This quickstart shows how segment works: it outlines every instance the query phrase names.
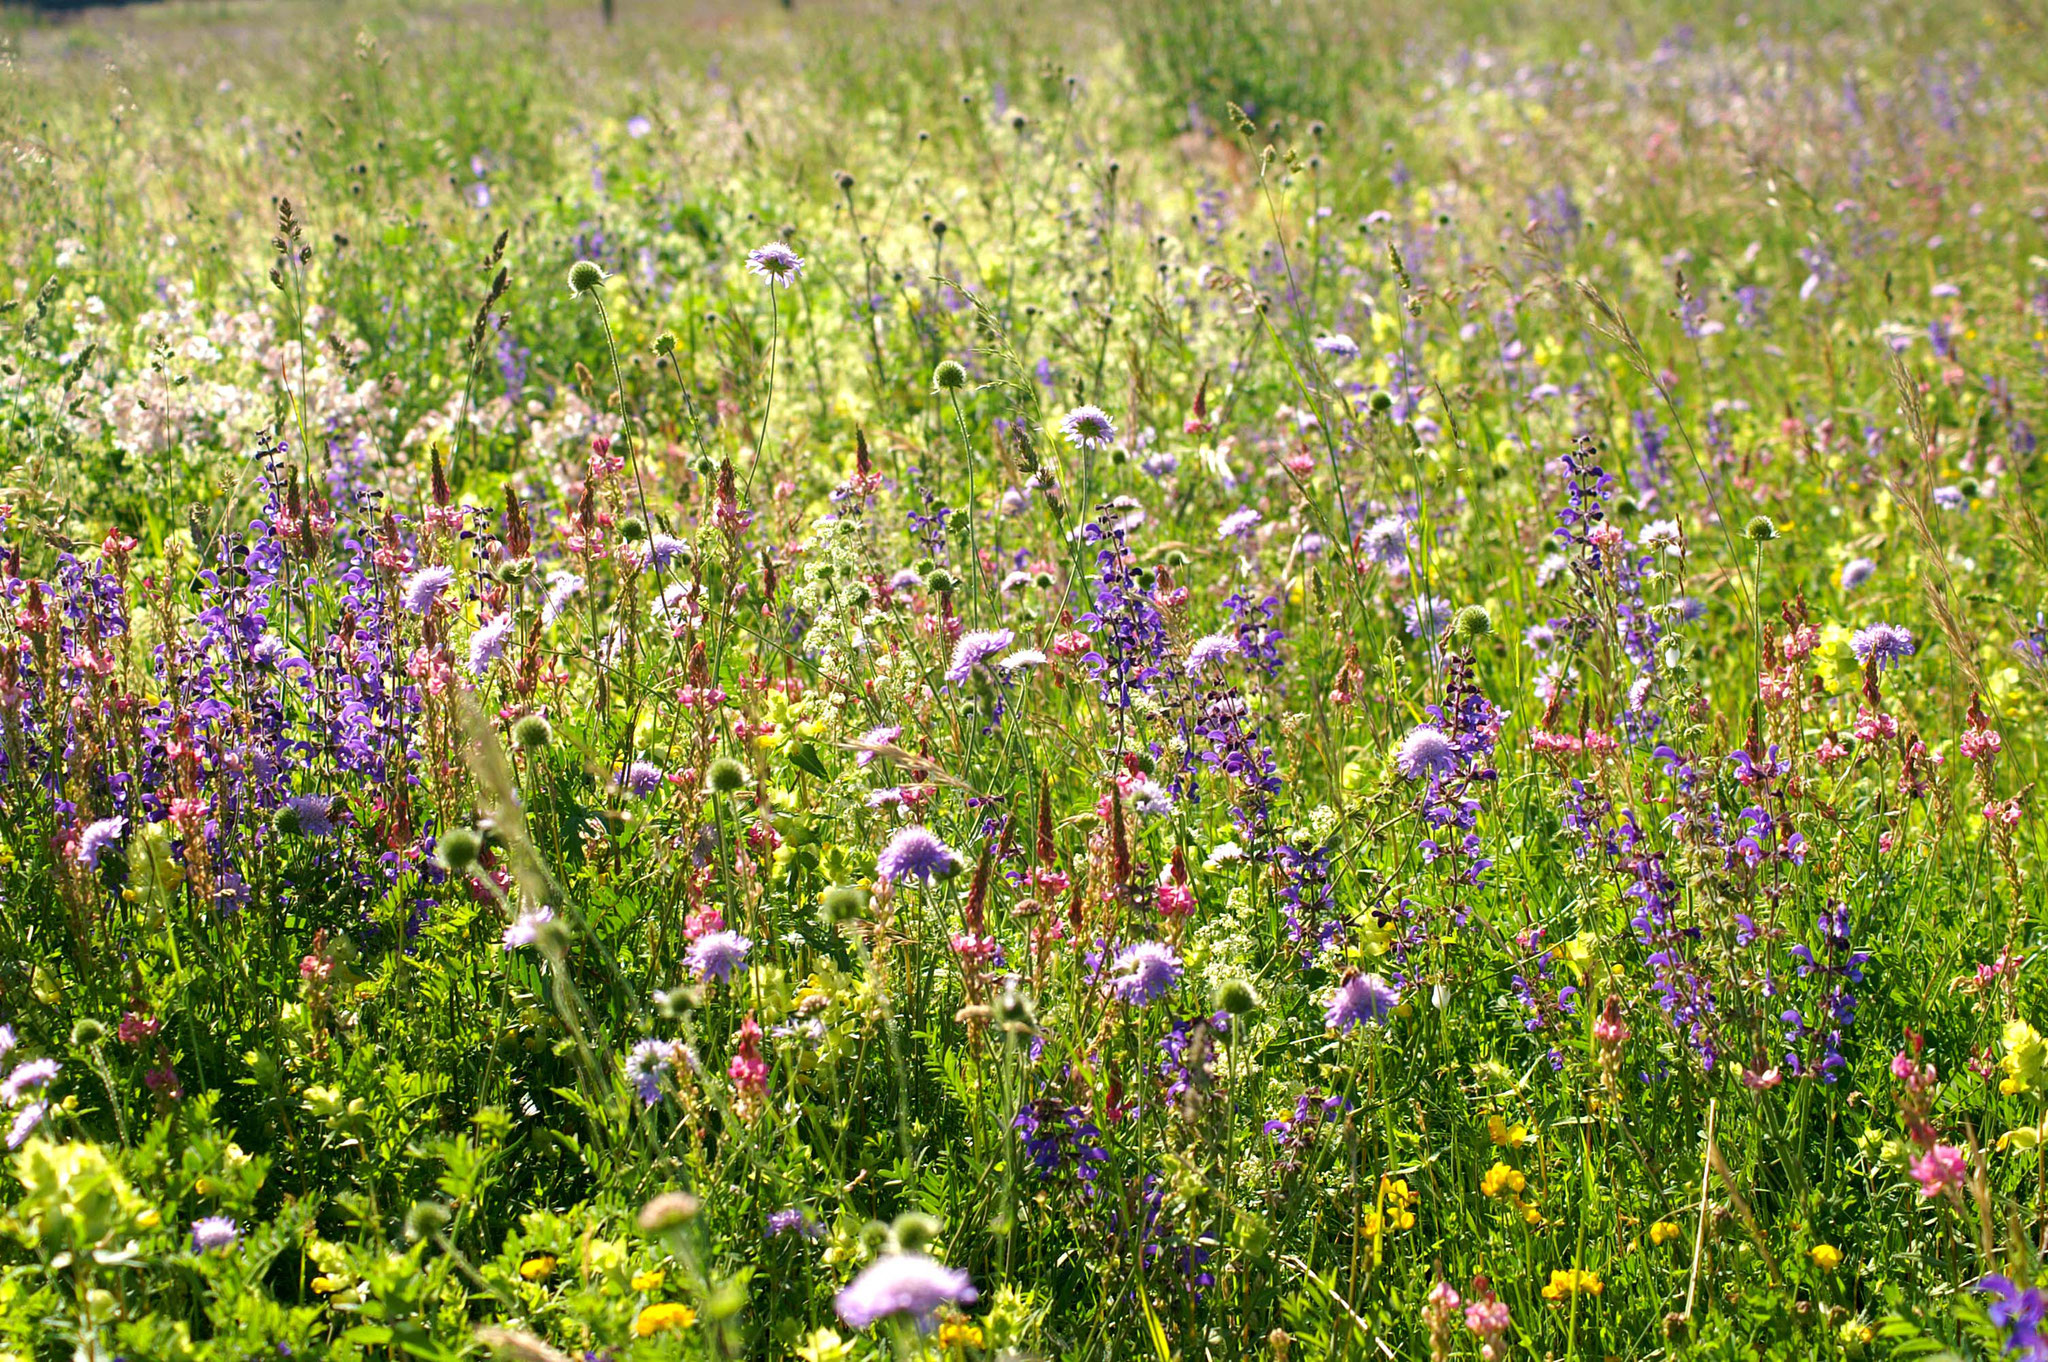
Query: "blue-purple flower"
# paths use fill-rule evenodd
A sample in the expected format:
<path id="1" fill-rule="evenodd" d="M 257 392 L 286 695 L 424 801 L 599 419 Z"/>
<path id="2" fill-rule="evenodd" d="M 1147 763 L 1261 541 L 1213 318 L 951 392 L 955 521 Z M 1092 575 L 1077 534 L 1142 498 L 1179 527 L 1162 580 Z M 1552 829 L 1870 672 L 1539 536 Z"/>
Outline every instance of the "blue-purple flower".
<path id="1" fill-rule="evenodd" d="M 1116 975 L 1110 985 L 1118 998 L 1130 1005 L 1141 1006 L 1155 1002 L 1169 994 L 1181 978 L 1182 963 L 1171 947 L 1161 942 L 1142 942 L 1124 949 L 1115 960 Z"/>
<path id="2" fill-rule="evenodd" d="M 952 684 L 962 684 L 971 677 L 976 667 L 985 663 L 1010 646 L 1014 639 L 1013 631 L 1007 629 L 968 631 L 957 640 L 950 664 L 945 673 L 945 679 Z"/>
<path id="3" fill-rule="evenodd" d="M 1108 447 L 1116 439 L 1116 429 L 1108 414 L 1098 407 L 1084 404 L 1071 410 L 1059 422 L 1061 431 L 1070 444 L 1083 450 L 1098 450 Z"/>
<path id="4" fill-rule="evenodd" d="M 707 932 L 693 943 L 686 954 L 686 963 L 699 980 L 726 981 L 744 961 L 753 943 L 748 937 L 729 930 Z"/>
<path id="5" fill-rule="evenodd" d="M 1395 768 L 1405 780 L 1418 780 L 1430 775 L 1444 775 L 1454 769 L 1457 759 L 1456 746 L 1440 727 L 1424 723 L 1411 729 L 1396 749 L 1394 760 Z"/>
<path id="6" fill-rule="evenodd" d="M 894 1315 L 905 1315 L 921 1330 L 930 1329 L 941 1306 L 970 1304 L 979 1297 L 966 1271 L 950 1268 L 923 1254 L 887 1254 L 868 1267 L 836 1296 L 835 1307 L 840 1319 L 851 1328 L 863 1329 Z"/>
<path id="7" fill-rule="evenodd" d="M 900 829 L 877 856 L 876 879 L 878 883 L 892 883 L 907 879 L 930 880 L 948 878 L 959 870 L 959 858 L 944 842 L 923 826 L 913 824 Z"/>
<path id="8" fill-rule="evenodd" d="M 420 569 L 408 575 L 401 583 L 400 599 L 403 608 L 412 613 L 424 615 L 429 612 L 440 597 L 455 580 L 455 570 L 442 564 Z"/>
<path id="9" fill-rule="evenodd" d="M 1858 661 L 1882 670 L 1896 662 L 1913 655 L 1918 646 L 1911 632 L 1902 626 L 1886 622 L 1876 622 L 1856 631 L 1851 636 L 1850 647 Z"/>
<path id="10" fill-rule="evenodd" d="M 1399 992 L 1378 974 L 1352 975 L 1337 987 L 1326 1007 L 1325 1020 L 1328 1028 L 1345 1033 L 1361 1024 L 1376 1022 L 1388 1015 L 1399 1002 Z"/>
<path id="11" fill-rule="evenodd" d="M 84 829 L 79 838 L 76 855 L 78 863 L 90 869 L 97 868 L 101 856 L 107 848 L 117 842 L 125 831 L 127 819 L 121 815 L 95 821 Z"/>
<path id="12" fill-rule="evenodd" d="M 748 272 L 767 280 L 773 285 L 791 286 L 802 273 L 805 262 L 789 245 L 778 241 L 757 248 L 749 252 L 746 267 Z"/>
<path id="13" fill-rule="evenodd" d="M 222 1251 L 231 1247 L 239 1241 L 240 1233 L 236 1223 L 230 1218 L 222 1216 L 209 1216 L 193 1221 L 190 1232 L 192 1251 L 198 1255 Z"/>

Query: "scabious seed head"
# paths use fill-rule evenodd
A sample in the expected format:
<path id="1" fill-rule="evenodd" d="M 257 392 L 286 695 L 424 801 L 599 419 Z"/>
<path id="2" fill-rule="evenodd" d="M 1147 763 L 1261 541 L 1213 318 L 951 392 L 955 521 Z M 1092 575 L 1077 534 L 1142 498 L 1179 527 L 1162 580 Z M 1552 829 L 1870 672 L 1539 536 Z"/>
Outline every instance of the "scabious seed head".
<path id="1" fill-rule="evenodd" d="M 626 542 L 637 543 L 647 539 L 648 529 L 646 522 L 638 516 L 629 516 L 620 520 L 617 525 L 617 531 L 620 538 Z"/>
<path id="2" fill-rule="evenodd" d="M 1744 530 L 1745 538 L 1754 543 L 1765 543 L 1775 540 L 1780 536 L 1774 521 L 1768 516 L 1758 515 L 1752 517 L 1747 523 Z"/>
<path id="3" fill-rule="evenodd" d="M 921 1252 L 937 1239 L 942 1227 L 939 1221 L 928 1215 L 912 1211 L 900 1215 L 893 1224 L 892 1231 L 897 1243 L 907 1252 Z"/>
<path id="4" fill-rule="evenodd" d="M 1453 634 L 1459 638 L 1470 639 L 1491 635 L 1493 628 L 1490 614 L 1483 606 L 1469 605 L 1459 609 L 1453 620 Z"/>
<path id="5" fill-rule="evenodd" d="M 653 353 L 659 357 L 668 357 L 674 354 L 677 344 L 677 340 L 673 332 L 665 330 L 657 335 L 653 343 Z"/>
<path id="6" fill-rule="evenodd" d="M 948 359 L 940 362 L 933 371 L 933 386 L 935 391 L 954 392 L 964 387 L 968 376 L 963 366 L 955 360 Z"/>
<path id="7" fill-rule="evenodd" d="M 1231 978 L 1220 982 L 1212 992 L 1212 1004 L 1216 1010 L 1225 1012 L 1234 1017 L 1244 1016 L 1256 1009 L 1259 1004 L 1259 998 L 1257 992 L 1250 982 L 1241 978 Z"/>
<path id="8" fill-rule="evenodd" d="M 457 874 L 463 873 L 475 865 L 480 857 L 483 847 L 482 836 L 473 828 L 455 828 L 442 833 L 436 844 L 436 857 L 444 867 Z"/>
<path id="9" fill-rule="evenodd" d="M 552 726 L 544 716 L 537 714 L 528 714 L 515 721 L 511 730 L 514 743 L 523 750 L 530 751 L 542 750 L 550 746 L 553 740 Z"/>
<path id="10" fill-rule="evenodd" d="M 106 1026 L 94 1018 L 81 1018 L 74 1024 L 71 1035 L 72 1045 L 81 1048 L 89 1048 L 100 1043 L 106 1037 Z"/>
<path id="11" fill-rule="evenodd" d="M 1391 410 L 1392 402 L 1391 395 L 1383 390 L 1374 392 L 1371 396 L 1368 404 L 1372 412 L 1383 415 Z"/>
<path id="12" fill-rule="evenodd" d="M 595 262 L 587 259 L 575 262 L 568 271 L 567 280 L 572 295 L 581 296 L 603 287 L 607 277 L 602 267 Z"/>
<path id="13" fill-rule="evenodd" d="M 746 781 L 745 771 L 737 761 L 729 757 L 721 757 L 712 761 L 707 768 L 706 777 L 707 787 L 716 794 L 729 795 L 741 789 Z"/>
<path id="14" fill-rule="evenodd" d="M 823 892 L 821 904 L 823 915 L 828 922 L 835 924 L 846 922 L 858 917 L 866 909 L 870 896 L 867 890 L 857 885 L 833 885 Z"/>

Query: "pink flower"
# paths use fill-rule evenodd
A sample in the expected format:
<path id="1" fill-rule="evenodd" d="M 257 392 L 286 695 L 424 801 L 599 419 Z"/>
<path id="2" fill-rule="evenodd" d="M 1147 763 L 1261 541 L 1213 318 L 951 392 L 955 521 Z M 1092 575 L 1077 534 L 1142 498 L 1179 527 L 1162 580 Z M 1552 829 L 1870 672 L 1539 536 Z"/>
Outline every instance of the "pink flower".
<path id="1" fill-rule="evenodd" d="M 1936 1144 L 1910 1166 L 1911 1175 L 1919 1182 L 1923 1197 L 1932 1198 L 1960 1187 L 1968 1173 L 1968 1161 L 1963 1151 L 1952 1145 Z"/>

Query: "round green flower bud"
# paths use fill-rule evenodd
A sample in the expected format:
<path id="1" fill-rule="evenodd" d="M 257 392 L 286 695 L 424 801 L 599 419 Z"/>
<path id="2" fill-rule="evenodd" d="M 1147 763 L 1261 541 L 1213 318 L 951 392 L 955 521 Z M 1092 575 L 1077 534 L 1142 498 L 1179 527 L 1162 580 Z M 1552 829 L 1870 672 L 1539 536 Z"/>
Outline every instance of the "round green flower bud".
<path id="1" fill-rule="evenodd" d="M 639 1213 L 637 1223 L 642 1231 L 649 1234 L 657 1234 L 678 1228 L 696 1218 L 702 1206 L 695 1196 L 685 1192 L 672 1191 L 658 1195 L 646 1203 Z"/>
<path id="2" fill-rule="evenodd" d="M 1232 978 L 1223 981 L 1217 985 L 1212 994 L 1213 1007 L 1234 1017 L 1244 1016 L 1257 1008 L 1260 1000 L 1254 987 L 1247 980 Z"/>
<path id="3" fill-rule="evenodd" d="M 932 381 L 935 391 L 954 392 L 965 386 L 968 376 L 963 366 L 955 360 L 948 359 L 942 361 L 934 368 Z"/>
<path id="4" fill-rule="evenodd" d="M 951 573 L 943 569 L 936 569 L 927 576 L 926 583 L 932 590 L 941 594 L 949 593 L 957 589 L 958 583 Z"/>
<path id="5" fill-rule="evenodd" d="M 899 1248 L 911 1253 L 921 1252 L 937 1238 L 942 1228 L 940 1222 L 930 1216 L 914 1211 L 899 1215 L 891 1228 Z"/>
<path id="6" fill-rule="evenodd" d="M 514 743 L 524 751 L 537 751 L 549 747 L 553 739 L 552 727 L 546 718 L 538 714 L 527 714 L 514 722 L 511 732 Z"/>
<path id="7" fill-rule="evenodd" d="M 87 1048 L 97 1045 L 106 1037 L 106 1026 L 94 1018 L 81 1018 L 74 1024 L 71 1034 L 71 1042 L 74 1047 Z"/>
<path id="8" fill-rule="evenodd" d="M 646 522 L 638 516 L 628 516 L 619 521 L 617 527 L 620 538 L 626 542 L 636 543 L 646 540 L 648 532 Z"/>
<path id="9" fill-rule="evenodd" d="M 659 357 L 667 357 L 672 356 L 676 349 L 677 341 L 673 332 L 665 330 L 657 335 L 653 344 L 653 352 Z"/>
<path id="10" fill-rule="evenodd" d="M 284 804 L 276 809 L 270 820 L 273 831 L 281 836 L 288 837 L 295 836 L 300 832 L 301 820 L 299 809 L 291 804 Z"/>
<path id="11" fill-rule="evenodd" d="M 1375 413 L 1383 415 L 1390 411 L 1392 404 L 1391 396 L 1383 391 L 1373 392 L 1369 402 L 1370 409 Z"/>
<path id="12" fill-rule="evenodd" d="M 864 912 L 870 899 L 869 891 L 859 885 L 833 885 L 824 891 L 821 902 L 822 912 L 826 920 L 834 925 L 854 919 Z"/>
<path id="13" fill-rule="evenodd" d="M 452 1213 L 449 1207 L 437 1201 L 423 1200 L 414 1203 L 406 1216 L 404 1229 L 408 1240 L 416 1242 L 430 1237 L 447 1226 L 452 1218 Z"/>
<path id="14" fill-rule="evenodd" d="M 1759 544 L 1776 540 L 1780 535 L 1773 520 L 1767 516 L 1758 515 L 1751 518 L 1747 523 L 1744 530 L 1745 537 L 1752 542 Z"/>
<path id="15" fill-rule="evenodd" d="M 712 761 L 707 768 L 706 777 L 707 786 L 714 794 L 729 795 L 741 790 L 746 782 L 746 772 L 737 761 L 729 757 L 720 757 Z"/>
<path id="16" fill-rule="evenodd" d="M 457 874 L 465 872 L 476 864 L 483 850 L 483 838 L 474 828 L 455 828 L 442 833 L 436 844 L 436 857 L 444 867 Z"/>
<path id="17" fill-rule="evenodd" d="M 1490 635 L 1493 629 L 1490 613 L 1480 605 L 1468 605 L 1457 611 L 1453 621 L 1453 631 L 1457 636 L 1468 639 Z"/>
<path id="18" fill-rule="evenodd" d="M 591 260 L 579 260 L 573 264 L 568 272 L 567 281 L 573 295 L 581 296 L 602 287 L 606 280 L 606 274 L 600 265 Z"/>

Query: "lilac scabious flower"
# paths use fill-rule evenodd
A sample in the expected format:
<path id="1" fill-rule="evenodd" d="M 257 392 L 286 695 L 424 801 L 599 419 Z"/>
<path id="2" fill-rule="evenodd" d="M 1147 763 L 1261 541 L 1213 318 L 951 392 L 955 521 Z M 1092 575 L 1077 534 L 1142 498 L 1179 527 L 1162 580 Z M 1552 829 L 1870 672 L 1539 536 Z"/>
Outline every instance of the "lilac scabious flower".
<path id="1" fill-rule="evenodd" d="M 1529 625 L 1523 632 L 1523 642 L 1537 657 L 1546 657 L 1559 640 L 1556 628 L 1548 622 Z"/>
<path id="2" fill-rule="evenodd" d="M 1683 552 L 1684 544 L 1683 531 L 1676 520 L 1660 519 L 1645 525 L 1638 535 L 1638 545 L 1644 549 L 1675 555 Z"/>
<path id="3" fill-rule="evenodd" d="M 193 1252 L 199 1254 L 221 1251 L 231 1247 L 239 1241 L 240 1235 L 236 1223 L 230 1218 L 222 1216 L 209 1216 L 197 1220 L 192 1224 L 190 1233 Z"/>
<path id="4" fill-rule="evenodd" d="M 661 1101 L 663 1084 L 674 1068 L 674 1047 L 672 1043 L 648 1038 L 636 1044 L 628 1054 L 624 1062 L 625 1075 L 645 1105 L 653 1105 Z"/>
<path id="5" fill-rule="evenodd" d="M 1059 428 L 1071 445 L 1084 450 L 1098 450 L 1108 447 L 1116 438 L 1116 430 L 1110 417 L 1101 408 L 1091 405 L 1084 405 L 1073 409 L 1060 419 Z"/>
<path id="6" fill-rule="evenodd" d="M 1844 591 L 1853 591 L 1869 580 L 1877 572 L 1877 563 L 1866 557 L 1857 557 L 1844 564 L 1841 570 L 1841 586 Z"/>
<path id="7" fill-rule="evenodd" d="M 1350 335 L 1343 333 L 1332 333 L 1314 338 L 1312 344 L 1318 352 L 1337 360 L 1348 360 L 1356 358 L 1360 353 L 1360 348 Z"/>
<path id="8" fill-rule="evenodd" d="M 87 826 L 80 835 L 76 855 L 78 863 L 90 869 L 96 869 L 103 852 L 123 835 L 128 819 L 118 815 L 97 821 Z"/>
<path id="9" fill-rule="evenodd" d="M 17 1115 L 6 1138 L 6 1146 L 10 1151 L 18 1149 L 40 1125 L 50 1111 L 50 1104 L 42 1099 L 23 1108 Z"/>
<path id="10" fill-rule="evenodd" d="M 864 767 L 872 763 L 877 754 L 871 749 L 876 746 L 894 744 L 901 735 L 902 729 L 897 725 L 882 725 L 868 731 L 858 740 L 862 750 L 855 757 L 857 766 Z"/>
<path id="11" fill-rule="evenodd" d="M 1217 526 L 1216 535 L 1219 540 L 1226 540 L 1249 534 L 1262 520 L 1261 514 L 1254 508 L 1242 507 L 1223 518 Z"/>
<path id="12" fill-rule="evenodd" d="M 823 1236 L 823 1228 L 809 1218 L 801 1208 L 792 1207 L 769 1214 L 767 1221 L 767 1234 L 770 1238 L 793 1234 L 806 1240 L 815 1240 Z"/>
<path id="13" fill-rule="evenodd" d="M 1951 511 L 1964 510 L 1967 504 L 1967 499 L 1960 486 L 1946 485 L 1936 487 L 1932 490 L 1931 499 L 1940 508 Z"/>
<path id="14" fill-rule="evenodd" d="M 1125 949 L 1116 958 L 1115 967 L 1121 974 L 1110 983 L 1117 997 L 1129 1005 L 1142 1006 L 1156 1001 L 1170 993 L 1182 975 L 1182 963 L 1169 945 L 1157 942 L 1142 942 Z"/>
<path id="15" fill-rule="evenodd" d="M 1418 780 L 1430 775 L 1444 775 L 1454 769 L 1457 759 L 1456 747 L 1448 736 L 1437 726 L 1426 724 L 1416 726 L 1404 738 L 1396 750 L 1395 767 L 1405 780 Z"/>
<path id="16" fill-rule="evenodd" d="M 788 245 L 778 241 L 756 248 L 748 253 L 746 266 L 749 273 L 768 280 L 773 284 L 786 287 L 794 283 L 803 271 L 805 261 Z"/>
<path id="17" fill-rule="evenodd" d="M 420 569 L 408 575 L 401 583 L 401 605 L 409 612 L 423 615 L 429 612 L 440 597 L 455 580 L 455 570 L 442 564 Z"/>
<path id="18" fill-rule="evenodd" d="M 647 562 L 655 571 L 665 571 L 689 547 L 685 541 L 673 535 L 657 531 L 650 536 L 647 549 Z"/>
<path id="19" fill-rule="evenodd" d="M 686 963 L 700 980 L 727 981 L 738 966 L 743 963 L 753 943 L 750 939 L 736 932 L 722 930 L 707 933 L 697 939 L 686 954 Z"/>
<path id="20" fill-rule="evenodd" d="M 655 793 L 663 784 L 665 776 L 661 768 L 653 763 L 645 761 L 635 761 L 626 768 L 623 783 L 628 791 L 636 797 L 645 798 Z"/>
<path id="21" fill-rule="evenodd" d="M 506 611 L 483 623 L 472 635 L 469 644 L 469 668 L 474 675 L 482 676 L 505 651 L 514 621 L 511 613 Z"/>
<path id="22" fill-rule="evenodd" d="M 1421 597 L 1415 600 L 1403 601 L 1401 607 L 1406 620 L 1406 630 L 1413 637 L 1435 639 L 1448 629 L 1455 615 L 1455 607 L 1450 600 L 1440 597 Z"/>
<path id="23" fill-rule="evenodd" d="M 509 951 L 533 944 L 537 940 L 540 927 L 554 918 L 552 907 L 544 905 L 536 909 L 521 913 L 502 933 L 502 947 Z"/>
<path id="24" fill-rule="evenodd" d="M 650 119 L 643 115 L 636 115 L 628 119 L 626 125 L 626 130 L 631 137 L 637 139 L 643 138 L 651 132 L 653 126 Z"/>
<path id="25" fill-rule="evenodd" d="M 1402 516 L 1387 515 L 1378 518 L 1363 532 L 1361 542 L 1365 557 L 1370 561 L 1389 567 L 1405 564 L 1408 552 L 1408 523 Z"/>
<path id="26" fill-rule="evenodd" d="M 1197 638 L 1190 646 L 1186 666 L 1187 675 L 1199 677 L 1210 663 L 1219 661 L 1229 655 L 1240 651 L 1240 644 L 1236 634 L 1218 633 Z"/>
<path id="27" fill-rule="evenodd" d="M 3 1059 L 15 1049 L 18 1043 L 17 1035 L 11 1025 L 0 1025 L 0 1059 Z"/>
<path id="28" fill-rule="evenodd" d="M 994 665 L 1006 674 L 1012 674 L 1023 668 L 1047 665 L 1050 659 L 1042 650 L 1031 648 L 1022 648 L 1014 651 L 997 660 Z"/>
<path id="29" fill-rule="evenodd" d="M 956 644 L 950 664 L 944 675 L 947 681 L 956 685 L 968 681 L 976 668 L 1010 646 L 1014 639 L 1013 631 L 1007 629 L 969 631 L 962 635 Z"/>
<path id="30" fill-rule="evenodd" d="M 877 858 L 876 878 L 878 883 L 892 883 L 906 879 L 934 880 L 950 877 L 960 868 L 959 858 L 945 843 L 923 826 L 913 824 L 900 829 L 889 841 Z"/>
<path id="31" fill-rule="evenodd" d="M 288 796 L 283 802 L 283 807 L 290 810 L 299 835 L 320 839 L 334 834 L 336 826 L 333 820 L 333 801 L 330 797 L 316 795 Z"/>
<path id="32" fill-rule="evenodd" d="M 929 1329 L 940 1306 L 972 1304 L 979 1296 L 966 1271 L 949 1268 L 923 1254 L 901 1253 L 884 1256 L 866 1269 L 835 1298 L 835 1308 L 841 1320 L 850 1327 L 861 1330 L 893 1315 L 907 1315 L 920 1330 Z"/>
<path id="33" fill-rule="evenodd" d="M 11 1107 L 17 1105 L 25 1093 L 40 1090 L 48 1085 L 60 1071 L 61 1065 L 53 1059 L 44 1058 L 27 1061 L 16 1068 L 0 1086 L 0 1105 Z"/>
<path id="34" fill-rule="evenodd" d="M 1910 631 L 1903 627 L 1886 622 L 1877 622 L 1856 631 L 1851 636 L 1850 644 L 1852 651 L 1859 662 L 1867 664 L 1874 663 L 1879 670 L 1914 654 L 1917 649 L 1917 643 Z"/>
<path id="35" fill-rule="evenodd" d="M 1388 1015 L 1399 1002 L 1399 992 L 1378 974 L 1353 975 L 1337 987 L 1326 1007 L 1325 1018 L 1327 1028 L 1346 1033 L 1359 1024 L 1376 1022 Z"/>
<path id="36" fill-rule="evenodd" d="M 549 589 L 542 608 L 542 619 L 544 624 L 551 625 L 558 619 L 569 602 L 584 591 L 586 585 L 585 579 L 579 574 L 563 569 L 556 569 L 548 574 L 547 581 Z"/>

